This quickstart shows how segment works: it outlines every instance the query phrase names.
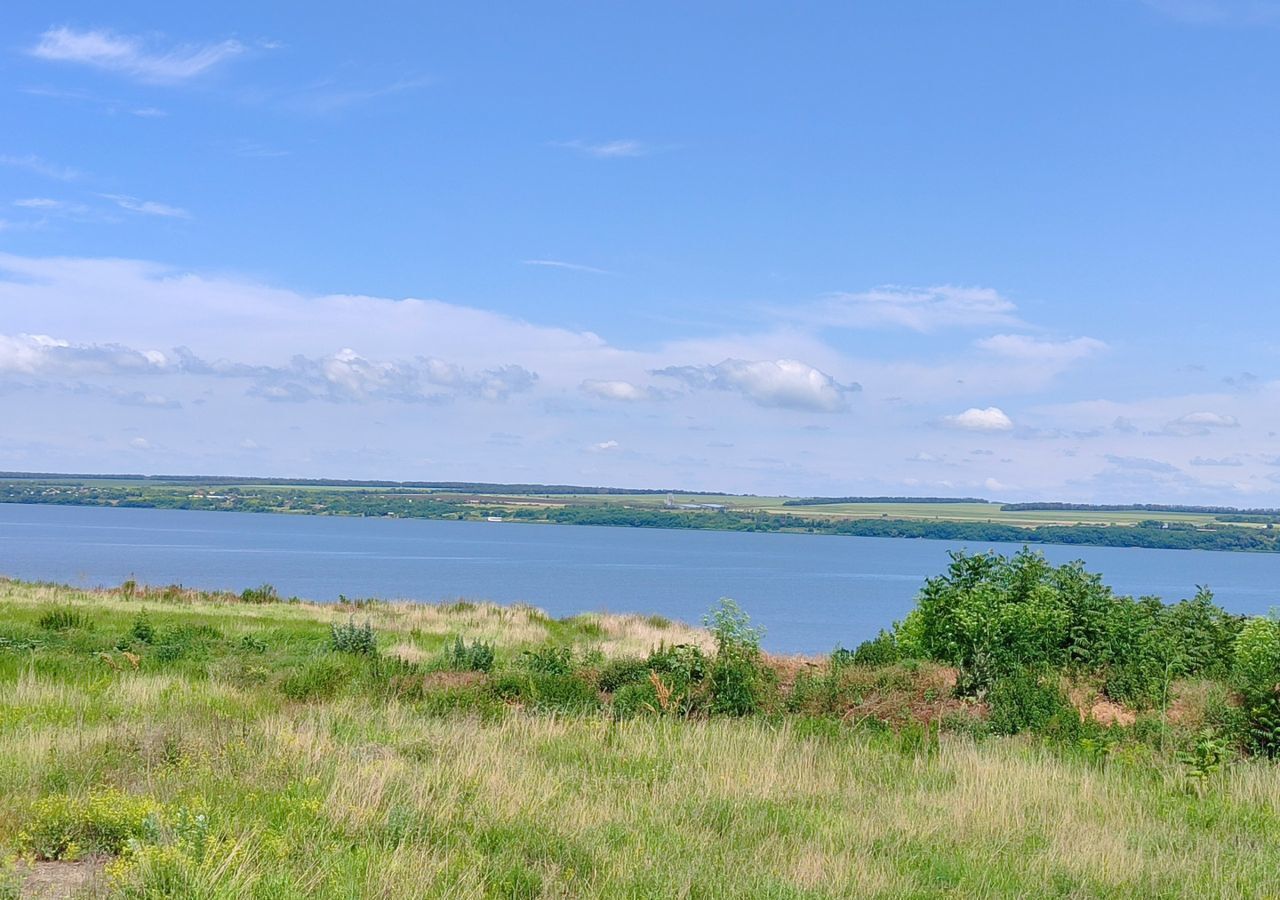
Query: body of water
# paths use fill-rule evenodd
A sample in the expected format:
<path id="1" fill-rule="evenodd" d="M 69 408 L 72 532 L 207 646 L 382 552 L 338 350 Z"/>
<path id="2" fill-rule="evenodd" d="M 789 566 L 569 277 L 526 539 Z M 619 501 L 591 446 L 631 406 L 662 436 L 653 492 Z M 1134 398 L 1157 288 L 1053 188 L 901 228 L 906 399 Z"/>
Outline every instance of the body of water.
<path id="1" fill-rule="evenodd" d="M 282 515 L 197 511 L 0 504 L 0 575 L 89 586 L 116 585 L 129 578 L 148 584 L 236 590 L 269 582 L 283 594 L 324 601 L 346 596 L 431 600 L 467 598 L 535 604 L 557 617 L 588 611 L 657 613 L 695 623 L 722 596 L 734 597 L 766 631 L 765 647 L 776 652 L 823 653 L 838 645 L 853 646 L 907 613 L 923 580 L 946 569 L 949 550 L 1017 552 L 1019 545 L 837 536 Z M 1198 583 L 1211 586 L 1220 604 L 1237 613 L 1263 613 L 1280 602 L 1280 555 L 1042 545 L 1038 547 L 1054 562 L 1082 559 L 1118 592 L 1176 600 L 1193 595 Z"/>

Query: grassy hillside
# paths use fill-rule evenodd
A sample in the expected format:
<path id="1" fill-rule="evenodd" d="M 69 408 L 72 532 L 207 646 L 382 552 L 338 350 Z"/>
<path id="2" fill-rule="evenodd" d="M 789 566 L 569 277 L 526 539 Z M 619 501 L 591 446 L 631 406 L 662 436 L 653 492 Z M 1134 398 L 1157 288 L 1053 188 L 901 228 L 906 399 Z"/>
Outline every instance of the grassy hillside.
<path id="1" fill-rule="evenodd" d="M 187 897 L 407 897 L 1268 896 L 1280 882 L 1280 778 L 1273 763 L 1248 759 L 1199 768 L 1175 749 L 1196 746 L 1200 702 L 1213 686 L 1188 681 L 1175 687 L 1175 714 L 1141 712 L 1083 695 L 1081 710 L 1125 726 L 1092 725 L 1070 741 L 987 736 L 984 701 L 951 696 L 956 671 L 926 662 L 831 670 L 829 660 L 762 660 L 769 687 L 755 715 L 739 716 L 725 702 L 735 659 L 717 664 L 712 634 L 655 618 L 589 615 L 557 622 L 534 610 L 477 604 L 324 606 L 272 602 L 271 591 L 247 592 L 243 599 L 171 589 L 92 592 L 0 581 L 0 849 L 16 861 L 0 878 L 0 896 L 73 888 L 88 896 Z M 676 667 L 653 660 L 706 658 L 709 698 L 691 688 L 682 708 Z M 721 633 L 744 624 L 721 616 Z"/>

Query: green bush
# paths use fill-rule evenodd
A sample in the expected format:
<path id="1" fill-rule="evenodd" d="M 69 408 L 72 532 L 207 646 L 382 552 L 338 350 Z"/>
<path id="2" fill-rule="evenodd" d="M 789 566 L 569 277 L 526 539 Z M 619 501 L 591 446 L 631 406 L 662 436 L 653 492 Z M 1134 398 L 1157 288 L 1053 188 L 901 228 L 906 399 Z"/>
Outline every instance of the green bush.
<path id="1" fill-rule="evenodd" d="M 366 621 L 363 626 L 356 625 L 353 618 L 347 623 L 335 623 L 330 626 L 330 647 L 333 651 L 356 655 L 377 656 L 377 639 L 370 623 Z"/>
<path id="2" fill-rule="evenodd" d="M 1000 677 L 992 687 L 988 696 L 990 707 L 989 726 L 994 733 L 1007 735 L 1025 731 L 1043 731 L 1053 725 L 1061 729 L 1073 718 L 1078 724 L 1079 717 L 1050 675 L 1029 668 Z"/>
<path id="3" fill-rule="evenodd" d="M 459 635 L 445 647 L 444 656 L 445 666 L 456 671 L 467 671 L 490 672 L 493 668 L 495 660 L 495 650 L 492 644 L 478 640 L 468 643 Z"/>
<path id="4" fill-rule="evenodd" d="M 626 719 L 645 714 L 654 714 L 661 711 L 660 702 L 655 688 L 651 681 L 626 683 L 620 686 L 612 696 L 612 710 L 615 718 Z"/>
<path id="5" fill-rule="evenodd" d="M 255 588 L 245 588 L 240 595 L 241 602 L 255 604 L 280 603 L 280 597 L 276 588 L 270 584 L 265 583 Z"/>
<path id="6" fill-rule="evenodd" d="M 871 667 L 887 665 L 897 662 L 902 658 L 894 635 L 890 632 L 881 630 L 876 638 L 861 643 L 851 655 L 850 663 Z M 832 658 L 833 666 L 837 664 L 834 652 Z"/>
<path id="7" fill-rule="evenodd" d="M 759 643 L 763 633 L 761 629 L 752 626 L 746 613 L 731 599 L 723 598 L 703 620 L 716 640 L 717 652 L 710 668 L 711 711 L 723 715 L 744 716 L 760 711 L 769 682 L 762 662 Z"/>
<path id="8" fill-rule="evenodd" d="M 625 686 L 649 682 L 651 668 L 646 660 L 625 658 L 612 660 L 605 664 L 599 672 L 598 683 L 600 690 L 613 694 Z"/>
<path id="9" fill-rule="evenodd" d="M 143 643 L 151 644 L 155 637 L 155 629 L 144 611 L 136 617 L 131 628 L 130 633 L 133 638 Z"/>
<path id="10" fill-rule="evenodd" d="M 490 693 L 498 699 L 508 702 L 518 702 L 543 710 L 576 713 L 588 712 L 599 708 L 600 700 L 591 684 L 572 674 L 530 672 L 508 672 L 494 677 L 489 686 Z"/>
<path id="11" fill-rule="evenodd" d="M 531 650 L 525 650 L 522 654 L 523 667 L 533 673 L 548 675 L 569 675 L 573 672 L 572 649 L 568 646 L 549 646 Z"/>
<path id="12" fill-rule="evenodd" d="M 172 662 L 193 657 L 202 657 L 207 655 L 211 644 L 221 639 L 222 635 L 216 628 L 208 625 L 182 625 L 162 629 L 156 632 L 152 640 L 154 658 L 163 662 Z"/>

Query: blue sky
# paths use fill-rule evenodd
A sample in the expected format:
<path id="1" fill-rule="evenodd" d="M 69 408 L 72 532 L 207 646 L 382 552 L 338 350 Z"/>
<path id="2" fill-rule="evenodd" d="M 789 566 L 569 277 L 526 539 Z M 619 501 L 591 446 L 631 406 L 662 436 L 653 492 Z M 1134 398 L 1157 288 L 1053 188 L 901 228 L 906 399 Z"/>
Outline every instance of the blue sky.
<path id="1" fill-rule="evenodd" d="M 991 497 L 1280 504 L 1277 286 L 1280 282 L 1280 4 L 1262 0 L 1080 0 L 1036 3 L 387 4 L 321 16 L 312 4 L 45 3 L 0 13 L 0 468 L 566 482 L 792 493 L 978 494 Z"/>

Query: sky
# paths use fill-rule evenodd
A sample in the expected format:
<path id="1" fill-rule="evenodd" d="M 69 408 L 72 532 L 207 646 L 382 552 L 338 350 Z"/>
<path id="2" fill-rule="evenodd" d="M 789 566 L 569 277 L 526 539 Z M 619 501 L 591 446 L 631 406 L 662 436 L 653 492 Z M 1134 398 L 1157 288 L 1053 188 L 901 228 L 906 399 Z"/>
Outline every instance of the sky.
<path id="1" fill-rule="evenodd" d="M 377 3 L 340 10 L 309 3 L 49 2 L 0 7 L 0 470 L 536 482 L 801 495 L 894 495 L 1280 506 L 1280 0 L 1045 0 L 1038 2 Z"/>

